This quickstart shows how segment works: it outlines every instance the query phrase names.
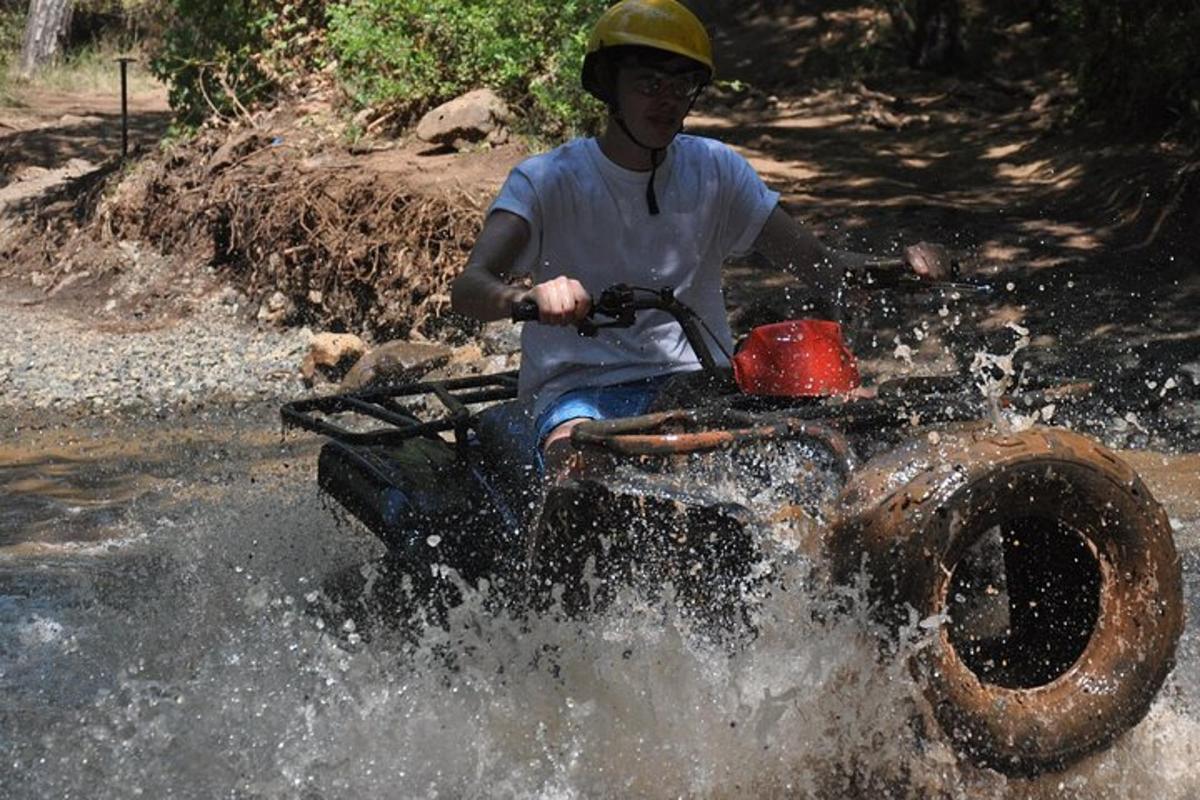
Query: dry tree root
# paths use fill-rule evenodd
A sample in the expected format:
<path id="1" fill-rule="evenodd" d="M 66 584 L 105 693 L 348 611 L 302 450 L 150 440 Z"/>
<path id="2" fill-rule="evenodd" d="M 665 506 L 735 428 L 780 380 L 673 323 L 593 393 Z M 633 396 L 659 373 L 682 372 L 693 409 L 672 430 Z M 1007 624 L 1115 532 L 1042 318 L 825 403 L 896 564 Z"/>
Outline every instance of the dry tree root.
<path id="1" fill-rule="evenodd" d="M 210 205 L 210 229 L 215 243 L 214 264 L 223 265 L 251 295 L 262 296 L 280 290 L 295 304 L 301 317 L 314 318 L 326 324 L 373 330 L 399 335 L 444 333 L 445 323 L 464 326 L 465 320 L 448 320 L 449 284 L 461 267 L 479 226 L 479 215 L 472 202 L 455 204 L 443 198 L 421 197 L 386 183 L 376 174 L 348 178 L 344 173 L 322 172 L 301 177 L 292 185 L 271 187 L 232 185 L 220 202 Z"/>
<path id="2" fill-rule="evenodd" d="M 248 295 L 261 301 L 279 291 L 289 300 L 289 321 L 336 330 L 368 331 L 379 337 L 430 337 L 456 339 L 474 332 L 478 325 L 449 312 L 449 283 L 461 268 L 482 221 L 480 202 L 468 193 L 427 195 L 413 190 L 391 175 L 359 169 L 340 152 L 325 161 L 304 158 L 305 143 L 282 143 L 282 138 L 251 129 L 242 131 L 212 130 L 146 159 L 102 184 L 102 199 L 90 181 L 85 213 L 73 208 L 75 226 L 49 241 L 45 219 L 27 239 L 49 249 L 39 261 L 54 274 L 87 267 L 95 273 L 122 269 L 117 261 L 100 262 L 123 240 L 139 241 L 173 260 L 179 273 L 210 267 Z"/>
<path id="3" fill-rule="evenodd" d="M 470 330 L 471 322 L 449 315 L 449 284 L 463 263 L 481 222 L 478 203 L 470 195 L 423 197 L 374 173 L 355 173 L 344 165 L 305 168 L 295 153 L 252 131 L 225 139 L 204 158 L 168 159 L 138 194 L 144 205 L 133 219 L 114 208 L 111 216 L 118 228 L 129 227 L 166 250 L 183 243 L 204 248 L 208 261 L 251 296 L 262 298 L 281 291 L 294 306 L 293 318 L 333 329 L 369 330 L 384 336 L 441 335 Z"/>

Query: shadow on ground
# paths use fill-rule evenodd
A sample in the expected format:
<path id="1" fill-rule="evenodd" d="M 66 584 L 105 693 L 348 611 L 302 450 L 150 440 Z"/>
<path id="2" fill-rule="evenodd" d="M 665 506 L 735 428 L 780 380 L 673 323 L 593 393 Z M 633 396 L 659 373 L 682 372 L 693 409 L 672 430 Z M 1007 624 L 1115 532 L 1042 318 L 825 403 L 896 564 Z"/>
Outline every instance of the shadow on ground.
<path id="1" fill-rule="evenodd" d="M 713 8 L 720 76 L 759 86 L 759 100 L 702 100 L 688 130 L 727 141 L 742 150 L 791 211 L 836 247 L 896 256 L 903 245 L 923 240 L 942 242 L 959 253 L 965 277 L 990 284 L 991 293 L 951 298 L 940 292 L 879 291 L 859 304 L 855 347 L 866 363 L 891 358 L 904 347 L 913 349 L 917 370 L 963 369 L 977 351 L 1006 354 L 1020 337 L 1012 325 L 1028 331 L 1029 344 L 1016 355 L 1017 368 L 1053 380 L 1090 379 L 1098 388 L 1081 415 L 1134 436 L 1162 433 L 1174 442 L 1200 441 L 1200 248 L 1200 155 L 1169 144 L 1122 141 L 1119 135 L 1073 123 L 1070 86 L 1061 75 L 1019 64 L 1000 75 L 940 76 L 897 67 L 873 72 L 865 85 L 825 57 L 834 51 L 853 54 L 855 37 L 868 37 L 880 18 L 845 0 L 800 4 L 778 0 L 754 16 Z M 735 266 L 727 283 L 736 314 L 760 302 L 789 305 L 779 283 Z M 798 303 L 779 312 L 794 316 Z"/>
<path id="2" fill-rule="evenodd" d="M 23 171 L 32 166 L 45 169 L 55 168 L 72 159 L 82 159 L 94 164 L 119 156 L 122 148 L 122 118 L 120 112 L 113 114 L 95 114 L 79 117 L 68 115 L 60 122 L 32 129 L 15 131 L 0 136 L 0 177 L 5 183 L 15 177 L 9 170 L 19 166 Z M 128 116 L 128 139 L 131 148 L 145 147 L 160 140 L 172 120 L 169 111 L 138 111 Z"/>

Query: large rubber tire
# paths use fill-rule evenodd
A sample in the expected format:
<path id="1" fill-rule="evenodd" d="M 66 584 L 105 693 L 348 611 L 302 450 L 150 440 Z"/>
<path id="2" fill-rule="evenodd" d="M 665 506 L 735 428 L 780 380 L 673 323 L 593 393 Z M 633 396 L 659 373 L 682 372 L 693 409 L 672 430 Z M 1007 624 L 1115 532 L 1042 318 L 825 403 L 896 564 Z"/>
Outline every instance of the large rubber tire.
<path id="1" fill-rule="evenodd" d="M 1037 428 L 1008 436 L 977 426 L 926 434 L 867 463 L 847 485 L 842 497 L 845 514 L 830 536 L 829 553 L 836 580 L 853 581 L 866 564 L 873 598 L 895 624 L 913 608 L 921 618 L 942 620 L 934 645 L 918 651 L 912 663 L 934 716 L 957 750 L 974 762 L 1013 775 L 1030 775 L 1064 766 L 1106 746 L 1142 718 L 1172 667 L 1183 624 L 1181 569 L 1167 516 L 1130 467 L 1089 438 L 1061 429 Z M 962 631 L 962 587 L 989 535 L 1001 542 L 1010 585 L 1009 614 L 999 639 L 1007 672 L 998 677 Z"/>

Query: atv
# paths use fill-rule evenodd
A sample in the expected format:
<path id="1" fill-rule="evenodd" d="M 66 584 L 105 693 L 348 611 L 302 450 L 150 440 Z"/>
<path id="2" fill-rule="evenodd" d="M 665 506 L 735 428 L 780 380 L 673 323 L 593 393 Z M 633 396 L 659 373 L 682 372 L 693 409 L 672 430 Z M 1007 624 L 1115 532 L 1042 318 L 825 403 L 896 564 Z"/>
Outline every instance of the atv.
<path id="1" fill-rule="evenodd" d="M 935 646 L 921 648 L 911 661 L 932 715 L 958 751 L 976 763 L 1018 776 L 1060 768 L 1106 746 L 1142 718 L 1172 667 L 1183 624 L 1181 569 L 1167 516 L 1131 468 L 1098 442 L 1064 428 L 1037 425 L 1012 431 L 993 412 L 998 405 L 1048 403 L 1079 390 L 1077 385 L 1024 386 L 1020 396 L 982 397 L 969 378 L 895 378 L 866 391 L 836 323 L 794 319 L 753 329 L 725 366 L 710 347 L 702 321 L 668 289 L 638 289 L 621 285 L 602 292 L 579 333 L 592 336 L 651 311 L 673 315 L 699 359 L 701 370 L 671 377 L 649 414 L 626 419 L 582 422 L 571 431 L 571 444 L 589 467 L 558 481 L 546 481 L 535 462 L 512 446 L 518 386 L 513 372 L 400 385 L 291 402 L 282 407 L 283 422 L 327 437 L 318 459 L 318 485 L 377 535 L 421 591 L 446 599 L 458 585 L 484 579 L 533 612 L 553 602 L 574 615 L 601 608 L 624 586 L 672 587 L 679 603 L 718 628 L 745 625 L 747 599 L 771 588 L 771 559 L 803 558 L 819 564 L 830 585 L 866 584 L 874 610 L 893 635 L 908 618 L 937 620 Z M 445 412 L 421 419 L 413 401 L 432 398 Z M 514 320 L 536 320 L 536 307 L 515 307 Z"/>

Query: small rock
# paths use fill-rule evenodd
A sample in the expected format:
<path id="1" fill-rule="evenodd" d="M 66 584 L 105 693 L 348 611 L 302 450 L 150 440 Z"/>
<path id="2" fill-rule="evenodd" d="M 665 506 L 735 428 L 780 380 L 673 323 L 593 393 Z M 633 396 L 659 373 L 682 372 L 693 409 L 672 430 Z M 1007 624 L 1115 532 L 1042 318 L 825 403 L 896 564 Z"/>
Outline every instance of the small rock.
<path id="1" fill-rule="evenodd" d="M 30 165 L 19 169 L 14 172 L 13 177 L 14 182 L 35 180 L 51 172 L 48 168 L 36 165 Z"/>
<path id="2" fill-rule="evenodd" d="M 281 325 L 295 313 L 295 307 L 291 300 L 280 291 L 275 291 L 261 304 L 257 316 L 259 322 L 271 325 Z"/>
<path id="3" fill-rule="evenodd" d="M 456 142 L 476 142 L 484 140 L 496 142 L 501 135 L 496 131 L 506 126 L 512 114 L 501 98 L 489 89 L 478 89 L 454 99 L 428 112 L 418 123 L 416 134 L 420 140 L 432 143 L 452 145 Z"/>
<path id="4" fill-rule="evenodd" d="M 104 121 L 100 118 L 92 115 L 82 116 L 68 113 L 63 115 L 58 119 L 58 123 L 63 126 L 81 125 L 88 124 L 96 124 Z"/>
<path id="5" fill-rule="evenodd" d="M 346 372 L 367 350 L 365 342 L 354 334 L 321 333 L 313 336 L 309 345 L 309 350 L 300 367 L 301 374 L 306 383 L 311 385 L 319 373 L 329 380 L 339 380 Z"/>
<path id="6" fill-rule="evenodd" d="M 508 320 L 500 320 L 484 325 L 478 337 L 486 354 L 508 354 L 521 351 L 521 326 Z"/>
<path id="7" fill-rule="evenodd" d="M 491 374 L 505 371 L 510 368 L 510 354 L 497 354 L 486 357 L 480 363 L 482 374 Z"/>
<path id="8" fill-rule="evenodd" d="M 85 159 L 76 157 L 68 160 L 66 164 L 66 170 L 71 173 L 80 174 L 86 173 L 92 171 L 95 167 L 92 162 Z M 101 120 L 96 119 L 97 123 Z"/>
<path id="9" fill-rule="evenodd" d="M 394 340 L 372 349 L 360 358 L 347 373 L 341 384 L 343 391 L 356 391 L 371 387 L 408 382 L 418 380 L 429 371 L 446 363 L 451 355 L 451 349 L 445 345 Z"/>
<path id="10" fill-rule="evenodd" d="M 468 344 L 460 347 L 455 348 L 450 356 L 448 363 L 452 365 L 469 364 L 473 364 L 482 361 L 485 355 L 483 350 L 478 344 Z"/>

